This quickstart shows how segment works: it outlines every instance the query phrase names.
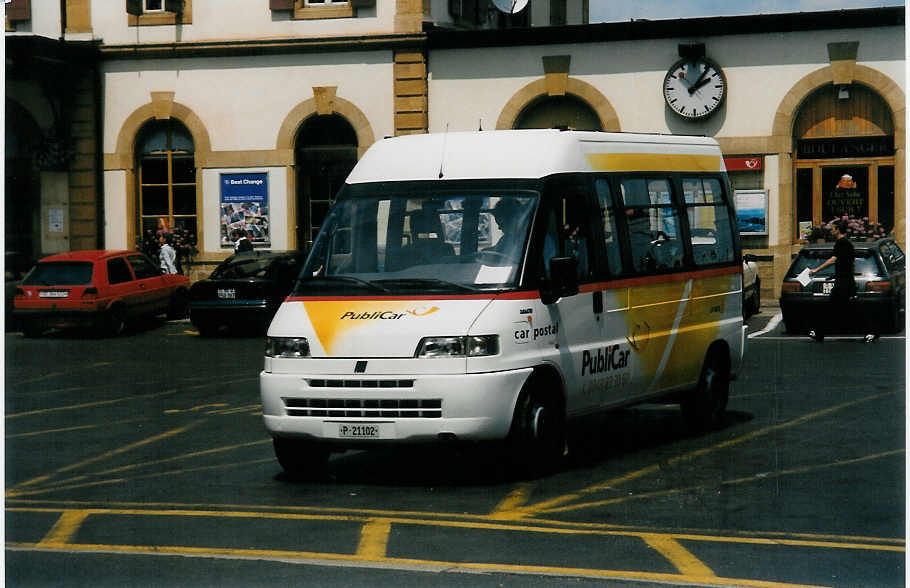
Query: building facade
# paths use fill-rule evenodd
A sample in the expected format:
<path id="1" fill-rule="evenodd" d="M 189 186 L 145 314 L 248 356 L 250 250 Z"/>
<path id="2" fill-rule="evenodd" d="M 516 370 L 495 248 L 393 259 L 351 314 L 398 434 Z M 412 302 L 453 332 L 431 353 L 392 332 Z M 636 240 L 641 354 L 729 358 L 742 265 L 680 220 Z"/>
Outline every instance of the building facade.
<path id="1" fill-rule="evenodd" d="M 905 244 L 905 33 L 903 8 L 595 24 L 589 24 L 586 0 L 534 1 L 517 14 L 507 14 L 486 0 L 254 0 L 141 0 L 121 2 L 98 0 L 14 0 L 7 13 L 6 245 L 39 255 L 67 249 L 136 247 L 146 231 L 183 229 L 197 241 L 191 271 L 202 273 L 231 252 L 231 230 L 243 226 L 260 246 L 276 249 L 307 248 L 343 178 L 368 146 L 383 137 L 411 133 L 555 126 L 610 131 L 709 135 L 720 141 L 741 208 L 744 250 L 760 255 L 765 298 L 771 298 L 806 228 L 845 212 L 879 221 Z M 722 92 L 704 111 L 681 112 L 665 90 L 675 71 L 696 59 L 709 63 L 724 82 Z M 852 178 L 849 190 L 839 185 L 844 175 Z"/>

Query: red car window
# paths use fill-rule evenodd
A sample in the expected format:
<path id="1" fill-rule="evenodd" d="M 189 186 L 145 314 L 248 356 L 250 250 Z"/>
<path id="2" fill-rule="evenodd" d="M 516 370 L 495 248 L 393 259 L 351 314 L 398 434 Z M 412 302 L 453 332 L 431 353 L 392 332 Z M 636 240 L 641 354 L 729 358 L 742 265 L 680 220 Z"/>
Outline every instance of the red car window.
<path id="1" fill-rule="evenodd" d="M 90 262 L 49 262 L 37 264 L 23 282 L 23 285 L 40 286 L 54 286 L 58 285 L 65 286 L 88 285 L 92 283 L 93 269 L 94 265 Z"/>
<path id="2" fill-rule="evenodd" d="M 132 281 L 133 277 L 125 259 L 121 257 L 117 257 L 107 261 L 108 280 L 111 285 Z"/>

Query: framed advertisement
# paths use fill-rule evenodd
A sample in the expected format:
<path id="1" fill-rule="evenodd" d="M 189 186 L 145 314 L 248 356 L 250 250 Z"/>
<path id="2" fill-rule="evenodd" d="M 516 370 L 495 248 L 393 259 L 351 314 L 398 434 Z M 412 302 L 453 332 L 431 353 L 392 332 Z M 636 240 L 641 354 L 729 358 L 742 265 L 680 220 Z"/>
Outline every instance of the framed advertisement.
<path id="1" fill-rule="evenodd" d="M 735 190 L 736 219 L 740 234 L 751 235 L 768 235 L 768 190 Z"/>
<path id="2" fill-rule="evenodd" d="M 235 231 L 242 231 L 255 246 L 266 248 L 271 246 L 269 223 L 268 194 L 268 174 L 264 172 L 254 173 L 221 173 L 220 178 L 221 231 L 221 248 L 231 248 L 235 244 Z"/>

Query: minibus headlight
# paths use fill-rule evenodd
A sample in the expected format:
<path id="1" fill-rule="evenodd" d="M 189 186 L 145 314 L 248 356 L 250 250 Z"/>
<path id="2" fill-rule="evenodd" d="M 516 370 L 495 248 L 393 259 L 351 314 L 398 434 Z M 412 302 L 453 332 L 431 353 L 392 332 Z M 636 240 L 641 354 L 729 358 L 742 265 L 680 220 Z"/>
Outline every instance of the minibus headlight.
<path id="1" fill-rule="evenodd" d="M 310 350 L 307 338 L 271 337 L 267 337 L 265 354 L 269 357 L 286 358 L 304 358 L 310 356 Z"/>
<path id="2" fill-rule="evenodd" d="M 448 357 L 474 357 L 495 355 L 499 353 L 499 339 L 497 335 L 483 335 L 481 336 L 450 336 L 428 337 L 421 340 L 416 353 L 416 357 L 421 358 Z"/>

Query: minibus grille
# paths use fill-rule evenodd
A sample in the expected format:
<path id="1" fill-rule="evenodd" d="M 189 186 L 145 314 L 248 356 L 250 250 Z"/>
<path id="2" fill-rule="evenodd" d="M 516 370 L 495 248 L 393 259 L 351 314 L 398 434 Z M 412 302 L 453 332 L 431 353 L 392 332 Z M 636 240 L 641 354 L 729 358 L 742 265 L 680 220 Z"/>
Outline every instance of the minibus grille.
<path id="1" fill-rule="evenodd" d="M 334 398 L 330 399 L 322 398 L 284 398 L 284 402 L 288 416 L 323 417 L 335 418 L 342 417 L 367 418 L 442 418 L 442 399 L 366 399 Z"/>
<path id="2" fill-rule="evenodd" d="M 306 382 L 312 388 L 382 388 L 413 388 L 414 384 L 414 379 L 381 379 L 360 380 L 350 379 L 346 380 L 338 379 L 311 379 Z"/>

